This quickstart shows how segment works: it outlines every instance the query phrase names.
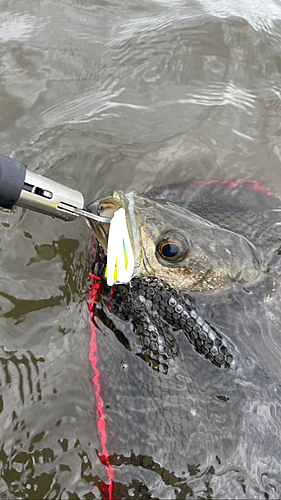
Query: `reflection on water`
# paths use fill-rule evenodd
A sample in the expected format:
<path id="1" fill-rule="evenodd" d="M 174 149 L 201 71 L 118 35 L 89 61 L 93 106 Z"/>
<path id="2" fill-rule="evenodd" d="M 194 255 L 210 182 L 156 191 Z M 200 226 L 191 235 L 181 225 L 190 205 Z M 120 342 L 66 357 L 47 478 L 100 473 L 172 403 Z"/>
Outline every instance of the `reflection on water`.
<path id="1" fill-rule="evenodd" d="M 280 26 L 281 6 L 273 0 L 256 2 L 157 0 L 136 1 L 72 0 L 24 3 L 5 0 L 2 5 L 1 46 L 0 124 L 1 154 L 14 155 L 32 170 L 83 192 L 87 203 L 119 189 L 145 191 L 153 187 L 191 179 L 256 179 L 281 197 L 280 165 L 281 151 L 280 105 L 281 87 Z M 258 289 L 258 297 L 264 297 L 260 314 L 257 307 L 257 288 L 251 287 L 238 294 L 235 287 L 223 296 L 198 297 L 203 313 L 229 336 L 238 349 L 246 351 L 250 363 L 257 363 L 266 375 L 269 387 L 258 378 L 246 378 L 242 369 L 240 385 L 222 375 L 178 340 L 182 356 L 169 380 L 158 378 L 134 352 L 138 341 L 122 322 L 108 325 L 100 320 L 99 366 L 112 367 L 107 379 L 100 375 L 107 418 L 107 452 L 114 468 L 115 498 L 185 498 L 192 495 L 202 498 L 280 498 L 280 408 L 278 392 L 280 376 L 280 291 L 278 259 L 270 264 L 274 272 Z M 100 456 L 102 445 L 96 422 L 95 396 L 88 356 L 90 338 L 87 299 L 90 231 L 82 221 L 67 223 L 17 209 L 10 212 L 1 209 L 0 326 L 0 439 L 0 498 L 99 498 L 108 496 L 108 474 Z M 173 410 L 180 407 L 179 415 L 188 415 L 189 440 L 184 448 L 176 440 L 175 425 L 184 426 Z M 123 346 L 118 331 L 129 338 L 131 351 Z M 279 233 L 279 211 L 271 222 Z"/>

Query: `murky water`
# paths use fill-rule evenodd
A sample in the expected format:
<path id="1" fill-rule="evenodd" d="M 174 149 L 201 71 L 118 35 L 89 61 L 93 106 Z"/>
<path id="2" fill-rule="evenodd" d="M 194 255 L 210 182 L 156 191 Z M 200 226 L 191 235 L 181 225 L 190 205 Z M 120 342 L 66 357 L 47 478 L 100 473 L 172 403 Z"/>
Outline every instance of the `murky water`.
<path id="1" fill-rule="evenodd" d="M 126 0 L 122 2 L 97 0 L 23 1 L 3 1 L 0 30 L 1 65 L 0 96 L 0 131 L 1 153 L 15 156 L 33 171 L 80 190 L 88 201 L 110 194 L 114 188 L 143 191 L 155 186 L 190 179 L 256 179 L 281 196 L 281 119 L 281 4 L 276 1 L 145 1 Z M 0 364 L 0 431 L 1 498 L 101 498 L 110 477 L 98 455 L 101 445 L 96 423 L 95 399 L 90 379 L 87 292 L 90 232 L 83 220 L 68 224 L 16 208 L 12 213 L 1 209 Z M 209 364 L 199 360 L 188 375 L 192 381 L 192 392 L 184 377 L 181 384 L 187 391 L 191 417 L 197 415 L 186 454 L 181 454 L 174 471 L 166 459 L 171 448 L 171 440 L 163 438 L 162 450 L 153 421 L 149 430 L 141 427 L 142 405 L 146 395 L 135 394 L 127 403 L 135 406 L 140 420 L 134 423 L 126 418 L 126 406 L 119 416 L 124 423 L 109 438 L 108 445 L 115 466 L 116 498 L 185 498 L 191 495 L 202 498 L 280 498 L 280 409 L 261 388 L 255 399 L 256 384 L 243 389 L 243 412 L 225 406 L 226 391 L 234 390 L 231 384 L 226 387 Z M 213 317 L 222 328 L 234 323 L 233 337 L 253 351 L 253 359 L 262 364 L 275 385 L 281 379 L 279 323 L 268 332 L 263 308 L 261 325 L 254 339 L 252 330 L 244 331 L 238 301 L 228 296 Z M 113 367 L 119 370 L 107 392 L 108 399 L 118 394 L 118 383 L 125 392 L 126 361 L 117 340 L 111 348 L 110 337 L 103 339 Z M 250 318 L 256 319 L 250 295 L 245 301 Z M 136 364 L 145 386 L 149 379 L 141 362 Z M 152 458 L 146 456 L 145 438 L 151 440 Z M 270 299 L 276 311 L 280 310 L 279 294 Z M 211 403 L 219 387 L 222 395 L 215 407 Z M 155 416 L 162 414 L 155 401 Z M 233 305 L 225 314 L 227 299 Z M 266 338 L 274 339 L 267 350 Z M 191 351 L 185 355 L 192 366 Z"/>

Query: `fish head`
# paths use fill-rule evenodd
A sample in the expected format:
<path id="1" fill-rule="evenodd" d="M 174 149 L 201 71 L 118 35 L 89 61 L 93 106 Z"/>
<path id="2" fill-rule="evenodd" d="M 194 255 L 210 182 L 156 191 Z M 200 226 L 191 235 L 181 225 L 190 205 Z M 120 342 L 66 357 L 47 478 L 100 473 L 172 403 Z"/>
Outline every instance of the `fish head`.
<path id="1" fill-rule="evenodd" d="M 120 207 L 125 208 L 127 227 L 135 259 L 134 277 L 155 276 L 172 286 L 179 291 L 190 291 L 199 292 L 222 289 L 230 286 L 234 283 L 245 283 L 257 278 L 261 270 L 255 248 L 245 237 L 223 228 L 170 201 L 160 200 L 153 200 L 134 191 L 126 195 L 121 191 L 115 191 L 113 196 L 89 205 L 88 209 L 102 216 L 112 217 L 115 211 Z M 101 246 L 107 252 L 109 224 L 99 224 L 91 221 L 90 224 Z"/>

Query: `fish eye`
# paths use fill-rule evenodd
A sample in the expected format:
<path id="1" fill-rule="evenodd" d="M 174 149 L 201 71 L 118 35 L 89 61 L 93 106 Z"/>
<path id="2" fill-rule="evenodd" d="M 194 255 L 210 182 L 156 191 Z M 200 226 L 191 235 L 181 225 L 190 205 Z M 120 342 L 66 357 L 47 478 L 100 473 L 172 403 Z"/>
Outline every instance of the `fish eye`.
<path id="1" fill-rule="evenodd" d="M 183 260 L 186 256 L 188 252 L 188 244 L 186 240 L 183 235 L 179 234 L 175 234 L 172 230 L 170 233 L 166 233 L 159 238 L 156 247 L 156 256 L 160 256 L 164 260 L 172 262 L 177 262 Z"/>

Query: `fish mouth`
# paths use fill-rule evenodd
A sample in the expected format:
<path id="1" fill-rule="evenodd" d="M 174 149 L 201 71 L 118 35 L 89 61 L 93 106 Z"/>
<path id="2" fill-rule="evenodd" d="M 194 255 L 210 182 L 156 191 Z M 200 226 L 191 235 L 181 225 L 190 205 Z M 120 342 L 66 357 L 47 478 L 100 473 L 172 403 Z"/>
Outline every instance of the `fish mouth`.
<path id="1" fill-rule="evenodd" d="M 90 203 L 86 208 L 93 213 L 97 215 L 107 217 L 111 219 L 119 208 L 123 208 L 125 212 L 127 228 L 133 251 L 135 263 L 133 277 L 140 274 L 140 269 L 144 266 L 143 255 L 140 243 L 140 233 L 137 221 L 137 215 L 135 210 L 134 197 L 134 192 L 125 195 L 121 190 L 114 191 L 113 195 Z M 110 223 L 100 223 L 93 220 L 87 220 L 87 223 L 93 231 L 104 251 L 107 253 L 108 242 L 108 238 L 110 227 Z M 145 266 L 145 275 L 148 271 L 147 266 Z"/>

